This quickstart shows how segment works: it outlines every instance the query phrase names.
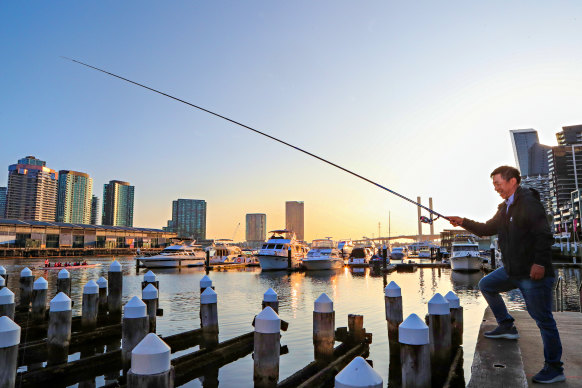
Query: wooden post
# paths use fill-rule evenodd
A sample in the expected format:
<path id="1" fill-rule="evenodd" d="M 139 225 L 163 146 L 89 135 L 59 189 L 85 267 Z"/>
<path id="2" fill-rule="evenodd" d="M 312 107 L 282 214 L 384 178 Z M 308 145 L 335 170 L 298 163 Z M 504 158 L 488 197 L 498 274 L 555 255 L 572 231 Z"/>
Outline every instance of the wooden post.
<path id="1" fill-rule="evenodd" d="M 495 268 L 496 270 L 496 256 L 495 247 L 492 243 L 490 249 L 490 268 L 494 270 Z"/>
<path id="2" fill-rule="evenodd" d="M 401 289 L 393 280 L 385 288 L 385 310 L 388 327 L 388 333 L 389 343 L 397 345 L 398 343 L 398 328 L 403 320 L 403 313 Z M 397 346 L 393 349 L 398 351 Z"/>
<path id="3" fill-rule="evenodd" d="M 348 321 L 349 341 L 353 344 L 362 343 L 365 339 L 365 331 L 363 325 L 363 315 L 348 314 Z"/>
<path id="4" fill-rule="evenodd" d="M 69 271 L 68 271 L 64 268 L 59 271 L 57 279 L 57 293 L 62 292 L 66 294 L 67 296 L 71 297 L 71 280 Z"/>
<path id="5" fill-rule="evenodd" d="M 100 277 L 97 282 L 99 289 L 98 317 L 98 322 L 103 323 L 107 321 L 107 309 L 108 311 L 107 295 L 108 281 L 104 277 Z"/>
<path id="6" fill-rule="evenodd" d="M 387 247 L 384 243 L 382 251 L 382 257 L 383 269 L 386 270 L 387 268 Z"/>
<path id="7" fill-rule="evenodd" d="M 18 310 L 21 311 L 28 312 L 31 301 L 32 291 L 34 279 L 32 272 L 27 266 L 21 271 L 20 278 L 20 302 L 18 306 Z"/>
<path id="8" fill-rule="evenodd" d="M 85 286 L 83 290 L 82 303 L 82 318 L 81 325 L 83 331 L 88 332 L 94 330 L 97 326 L 97 321 L 99 304 L 99 288 L 98 284 L 94 280 L 90 280 Z"/>
<path id="9" fill-rule="evenodd" d="M 208 274 L 208 272 L 210 265 L 210 250 L 207 250 L 206 252 L 205 267 Z"/>
<path id="10" fill-rule="evenodd" d="M 124 372 L 130 369 L 131 361 L 131 353 L 134 348 L 148 333 L 148 326 L 149 320 L 147 315 L 145 303 L 135 296 L 124 306 L 124 312 L 122 328 L 122 363 Z"/>
<path id="11" fill-rule="evenodd" d="M 48 366 L 55 365 L 67 362 L 69 346 L 71 338 L 72 317 L 71 300 L 67 295 L 61 292 L 54 297 L 50 302 L 49 321 L 47 338 L 48 358 Z"/>
<path id="12" fill-rule="evenodd" d="M 264 294 L 262 304 L 262 309 L 263 309 L 268 306 L 271 307 L 278 315 L 278 305 L 279 307 L 278 297 L 277 293 L 271 288 L 269 288 Z"/>
<path id="13" fill-rule="evenodd" d="M 336 375 L 335 380 L 335 388 L 383 388 L 383 380 L 379 374 L 371 367 L 365 359 L 359 356 L 352 360 L 349 364 Z"/>
<path id="14" fill-rule="evenodd" d="M 113 324 L 121 322 L 122 293 L 123 283 L 122 266 L 116 259 L 110 266 L 108 273 L 108 302 L 109 322 Z"/>
<path id="15" fill-rule="evenodd" d="M 1 266 L 0 267 L 0 277 L 4 278 L 5 282 L 5 286 L 9 285 L 8 284 L 8 276 L 9 276 L 6 271 L 5 267 Z"/>
<path id="16" fill-rule="evenodd" d="M 287 259 L 288 263 L 288 270 L 291 271 L 292 269 L 292 250 L 290 246 L 288 249 Z"/>
<path id="17" fill-rule="evenodd" d="M 15 301 L 14 294 L 9 288 L 5 287 L 0 292 L 0 316 L 6 316 L 13 320 L 15 313 Z"/>
<path id="18" fill-rule="evenodd" d="M 128 388 L 157 387 L 161 387 L 174 388 L 174 370 L 170 363 L 171 353 L 171 348 L 155 334 L 149 333 L 144 338 L 132 351 L 131 360 L 131 368 L 127 376 Z"/>
<path id="19" fill-rule="evenodd" d="M 279 377 L 280 339 L 281 320 L 272 308 L 267 307 L 255 317 L 254 350 L 254 386 L 258 388 L 267 387 L 276 387 Z"/>
<path id="20" fill-rule="evenodd" d="M 463 315 L 463 308 L 460 304 L 460 300 L 454 292 L 450 291 L 445 295 L 445 298 L 449 304 L 451 319 L 451 341 L 452 351 L 454 352 L 459 346 L 463 344 L 463 332 L 464 328 Z"/>
<path id="21" fill-rule="evenodd" d="M 217 308 L 217 294 L 213 289 L 208 287 L 204 291 L 201 295 L 200 300 L 201 327 L 203 330 L 204 347 L 208 348 L 213 346 L 218 343 L 218 336 L 219 330 Z"/>
<path id="22" fill-rule="evenodd" d="M 431 366 L 430 357 L 429 330 L 427 325 L 415 314 L 411 314 L 399 327 L 400 356 L 402 365 L 402 388 L 431 388 Z"/>
<path id="23" fill-rule="evenodd" d="M 0 321 L 0 387 L 6 387 L 11 388 L 15 386 L 16 375 L 18 364 L 17 360 L 18 356 L 18 350 L 20 342 L 21 328 L 7 316 L 1 316 Z"/>
<path id="24" fill-rule="evenodd" d="M 6 283 L 4 278 L 1 275 L 0 277 L 0 290 L 4 288 L 6 286 L 5 282 Z"/>
<path id="25" fill-rule="evenodd" d="M 335 313 L 333 307 L 333 302 L 324 292 L 314 301 L 313 324 L 313 332 L 314 358 L 316 361 L 329 362 L 333 360 L 333 356 L 335 339 Z"/>
<path id="26" fill-rule="evenodd" d="M 142 291 L 142 300 L 146 305 L 146 309 L 149 321 L 149 333 L 156 333 L 156 320 L 158 304 L 158 291 L 153 283 L 149 283 Z"/>
<path id="27" fill-rule="evenodd" d="M 45 321 L 47 297 L 48 283 L 43 277 L 39 277 L 33 284 L 32 299 L 32 316 L 33 322 L 37 323 L 41 323 Z"/>
<path id="28" fill-rule="evenodd" d="M 159 281 L 157 280 L 157 276 L 150 269 L 144 276 L 142 284 L 142 290 L 149 284 L 153 284 L 154 287 L 158 290 L 159 290 Z"/>
<path id="29" fill-rule="evenodd" d="M 449 303 L 440 293 L 436 293 L 428 303 L 429 318 L 430 348 L 431 359 L 432 381 L 433 386 L 442 386 L 446 379 L 450 368 L 451 352 L 451 320 Z"/>
<path id="30" fill-rule="evenodd" d="M 212 280 L 207 276 L 209 275 L 205 275 L 200 281 L 199 283 L 200 287 L 200 294 L 202 294 L 206 288 L 210 288 L 214 289 L 214 287 L 212 285 Z"/>

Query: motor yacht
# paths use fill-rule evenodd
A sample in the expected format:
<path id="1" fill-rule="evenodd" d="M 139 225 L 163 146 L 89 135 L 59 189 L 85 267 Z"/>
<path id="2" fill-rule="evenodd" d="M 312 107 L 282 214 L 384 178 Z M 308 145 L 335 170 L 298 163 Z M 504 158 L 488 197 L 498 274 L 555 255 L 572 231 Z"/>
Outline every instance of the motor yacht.
<path id="1" fill-rule="evenodd" d="M 403 260 L 407 255 L 407 248 L 405 247 L 394 247 L 391 252 L 391 259 L 398 260 Z"/>
<path id="2" fill-rule="evenodd" d="M 353 249 L 348 261 L 347 265 L 351 267 L 365 267 L 369 266 L 370 261 L 375 253 L 376 249 L 373 245 L 369 243 L 359 244 Z"/>
<path id="3" fill-rule="evenodd" d="M 342 240 L 338 242 L 338 250 L 340 250 L 341 256 L 346 260 L 348 259 L 354 247 L 354 243 L 350 240 Z"/>
<path id="4" fill-rule="evenodd" d="M 298 240 L 293 232 L 285 229 L 270 231 L 271 235 L 267 242 L 263 244 L 256 257 L 258 258 L 260 266 L 262 270 L 280 270 L 287 269 L 290 263 L 291 268 L 299 268 L 309 249 L 304 243 Z M 291 261 L 289 264 L 289 249 L 291 252 Z"/>
<path id="5" fill-rule="evenodd" d="M 431 251 L 429 247 L 421 247 L 418 253 L 418 257 L 419 259 L 424 258 L 431 258 Z"/>
<path id="6" fill-rule="evenodd" d="M 243 256 L 241 248 L 235 245 L 232 245 L 232 239 L 217 239 L 212 246 L 212 250 L 214 251 L 214 254 L 210 256 L 210 265 L 227 264 L 239 264 L 245 262 L 245 258 Z"/>
<path id="7" fill-rule="evenodd" d="M 479 252 L 478 245 L 471 236 L 458 235 L 452 243 L 450 259 L 451 269 L 454 271 L 463 271 L 467 272 L 480 270 L 482 266 L 482 258 Z"/>
<path id="8" fill-rule="evenodd" d="M 140 265 L 144 266 L 147 268 L 166 268 L 189 267 L 204 266 L 206 256 L 204 251 L 200 245 L 196 245 L 193 243 L 188 245 L 180 244 L 172 245 L 165 248 L 157 255 L 145 257 L 143 256 L 136 258 Z"/>
<path id="9" fill-rule="evenodd" d="M 313 240 L 310 251 L 308 252 L 307 257 L 303 259 L 303 265 L 306 270 L 326 270 L 343 268 L 344 262 L 340 252 L 337 247 L 337 243 L 329 238 L 324 239 L 319 239 Z"/>

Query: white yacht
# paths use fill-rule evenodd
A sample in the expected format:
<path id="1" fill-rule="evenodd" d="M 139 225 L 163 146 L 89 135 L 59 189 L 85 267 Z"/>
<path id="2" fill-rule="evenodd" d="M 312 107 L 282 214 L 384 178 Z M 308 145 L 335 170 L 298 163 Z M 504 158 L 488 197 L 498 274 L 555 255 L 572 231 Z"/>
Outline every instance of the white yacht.
<path id="1" fill-rule="evenodd" d="M 370 261 L 372 257 L 375 253 L 375 247 L 369 243 L 363 244 L 358 244 L 352 251 L 349 257 L 347 265 L 351 267 L 365 267 L 369 266 Z"/>
<path id="2" fill-rule="evenodd" d="M 329 238 L 324 239 L 319 239 L 313 240 L 310 251 L 308 252 L 307 257 L 303 259 L 303 265 L 306 270 L 322 270 L 339 269 L 344 266 L 344 260 L 340 252 L 337 248 L 337 243 Z"/>
<path id="3" fill-rule="evenodd" d="M 288 251 L 291 250 L 291 268 L 299 268 L 309 249 L 306 245 L 296 239 L 295 234 L 285 229 L 270 231 L 271 235 L 267 242 L 263 244 L 256 257 L 258 258 L 260 266 L 262 270 L 282 270 L 287 269 L 289 265 L 288 260 Z"/>
<path id="4" fill-rule="evenodd" d="M 407 255 L 407 248 L 405 247 L 394 247 L 391 252 L 391 259 L 398 260 L 403 260 Z"/>
<path id="5" fill-rule="evenodd" d="M 482 258 L 479 253 L 478 244 L 469 236 L 456 236 L 454 241 L 452 242 L 450 259 L 451 269 L 455 271 L 463 271 L 467 272 L 472 271 L 480 271 L 482 264 Z"/>
<path id="6" fill-rule="evenodd" d="M 169 246 L 164 249 L 157 255 L 146 257 L 136 257 L 136 260 L 143 266 L 147 268 L 166 268 L 189 267 L 204 266 L 206 256 L 201 246 L 192 244 L 188 245 L 179 244 Z"/>
<path id="7" fill-rule="evenodd" d="M 343 260 L 348 259 L 354 247 L 354 243 L 350 240 L 340 240 L 338 244 L 338 250 L 340 250 L 341 256 L 345 259 Z"/>
<path id="8" fill-rule="evenodd" d="M 243 256 L 241 248 L 232 244 L 232 239 L 216 239 L 212 247 L 214 254 L 210 258 L 210 264 L 214 265 L 221 264 L 237 264 L 244 263 L 245 259 Z"/>
<path id="9" fill-rule="evenodd" d="M 421 247 L 418 253 L 418 257 L 421 258 L 431 258 L 431 251 L 429 247 Z"/>

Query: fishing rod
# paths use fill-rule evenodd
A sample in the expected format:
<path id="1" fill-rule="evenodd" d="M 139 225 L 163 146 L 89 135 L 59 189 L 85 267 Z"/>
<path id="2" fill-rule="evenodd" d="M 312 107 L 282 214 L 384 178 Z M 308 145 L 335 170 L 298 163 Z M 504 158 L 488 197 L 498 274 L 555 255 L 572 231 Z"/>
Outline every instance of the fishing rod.
<path id="1" fill-rule="evenodd" d="M 298 147 L 251 127 L 222 115 L 214 112 L 202 107 L 147 86 L 107 71 L 80 61 L 70 58 L 62 56 L 62 58 L 87 67 L 138 86 L 167 97 L 220 118 L 247 129 L 308 155 L 365 181 L 394 195 L 426 210 L 432 215 L 436 215 L 437 218 L 420 217 L 420 222 L 431 224 L 440 217 L 449 220 L 449 218 L 421 204 L 416 202 L 409 198 L 352 171 Z"/>

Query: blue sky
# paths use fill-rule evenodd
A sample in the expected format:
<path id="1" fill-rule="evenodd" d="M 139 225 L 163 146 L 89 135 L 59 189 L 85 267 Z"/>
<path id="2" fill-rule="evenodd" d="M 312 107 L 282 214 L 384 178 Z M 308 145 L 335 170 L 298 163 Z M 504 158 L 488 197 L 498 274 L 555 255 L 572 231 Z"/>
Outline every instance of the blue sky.
<path id="1" fill-rule="evenodd" d="M 416 233 L 416 207 L 297 152 L 201 112 L 60 58 L 72 57 L 148 85 L 230 117 L 334 161 L 412 198 L 433 196 L 435 210 L 481 220 L 491 215 L 500 199 L 492 189 L 488 173 L 500 164 L 514 164 L 509 129 L 533 128 L 539 131 L 541 142 L 555 146 L 555 133 L 564 125 L 582 124 L 582 3 L 572 1 L 538 2 L 354 2 L 350 1 L 244 2 L 33 2 L 0 4 L 0 49 L 3 55 L 0 82 L 0 186 L 7 181 L 7 166 L 25 155 L 36 155 L 54 169 L 70 169 L 89 173 L 94 179 L 94 192 L 101 198 L 103 183 L 115 178 L 136 185 L 135 225 L 161 228 L 170 217 L 172 200 L 179 198 L 205 199 L 208 203 L 208 236 L 230 238 L 247 212 L 266 212 L 269 229 L 284 226 L 284 201 L 305 200 L 307 238 L 378 236 L 378 221 L 385 236 L 389 210 L 392 217 L 392 233 Z M 448 223 L 438 221 L 436 229 L 449 228 Z M 244 238 L 244 227 L 239 228 L 236 239 Z"/>

